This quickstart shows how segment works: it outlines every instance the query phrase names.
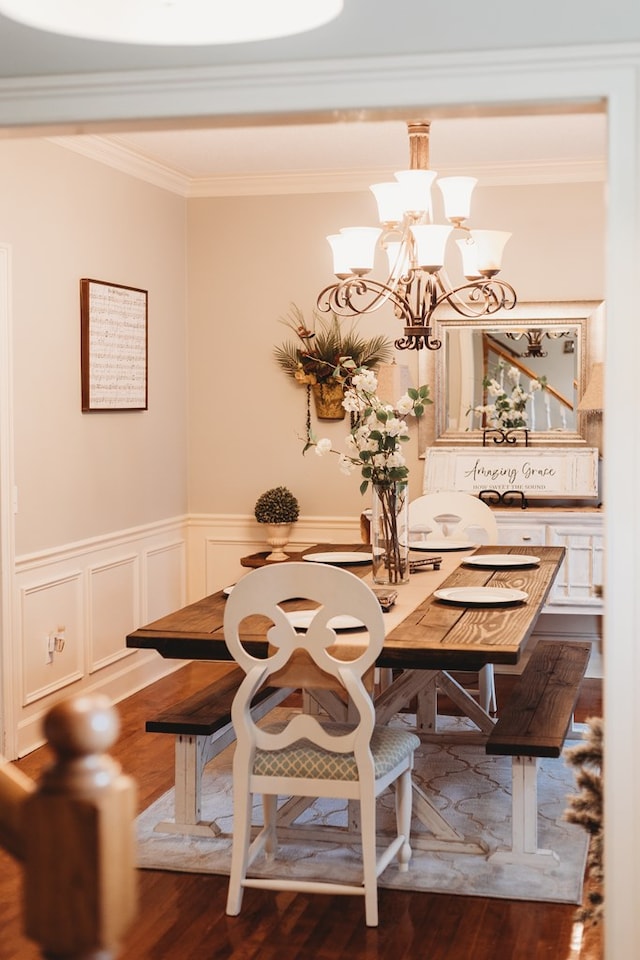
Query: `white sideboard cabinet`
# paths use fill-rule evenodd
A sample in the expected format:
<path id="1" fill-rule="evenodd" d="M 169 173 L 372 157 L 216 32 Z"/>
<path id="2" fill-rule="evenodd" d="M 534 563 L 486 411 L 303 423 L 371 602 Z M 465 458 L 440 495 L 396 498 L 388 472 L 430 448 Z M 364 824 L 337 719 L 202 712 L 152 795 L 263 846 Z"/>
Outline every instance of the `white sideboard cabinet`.
<path id="1" fill-rule="evenodd" d="M 603 511 L 599 508 L 528 508 L 524 510 L 516 507 L 495 510 L 501 543 L 512 545 L 520 544 L 534 547 L 538 545 L 553 545 L 566 547 L 566 556 L 549 596 L 546 608 L 547 612 L 581 614 L 601 614 L 603 607 Z"/>

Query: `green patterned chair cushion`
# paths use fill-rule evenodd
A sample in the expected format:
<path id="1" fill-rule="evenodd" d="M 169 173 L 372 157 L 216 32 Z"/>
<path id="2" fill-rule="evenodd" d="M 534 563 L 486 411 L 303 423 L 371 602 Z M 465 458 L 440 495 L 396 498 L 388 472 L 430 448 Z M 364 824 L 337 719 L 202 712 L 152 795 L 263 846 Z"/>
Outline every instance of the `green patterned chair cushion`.
<path id="1" fill-rule="evenodd" d="M 253 769 L 254 775 L 354 781 L 358 779 L 355 759 L 352 753 L 343 754 L 324 750 L 303 738 L 285 749 L 270 751 L 257 749 Z M 417 736 L 407 731 L 388 727 L 375 726 L 370 745 L 374 760 L 376 779 L 382 777 L 421 745 Z M 323 727 L 334 736 L 348 732 L 351 728 L 342 724 L 327 724 Z M 284 724 L 266 726 L 267 731 L 276 733 L 283 729 Z"/>

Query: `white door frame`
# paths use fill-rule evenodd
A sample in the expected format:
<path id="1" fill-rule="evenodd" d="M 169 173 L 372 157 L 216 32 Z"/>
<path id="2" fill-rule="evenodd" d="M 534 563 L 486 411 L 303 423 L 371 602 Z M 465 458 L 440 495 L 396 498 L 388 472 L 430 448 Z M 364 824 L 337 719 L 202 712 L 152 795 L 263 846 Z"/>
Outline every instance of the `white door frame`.
<path id="1" fill-rule="evenodd" d="M 14 498 L 13 393 L 12 388 L 13 378 L 12 319 L 11 248 L 9 244 L 0 243 L 0 752 L 8 757 L 15 757 L 17 749 L 15 687 L 16 670 L 14 658 L 16 653 L 15 644 L 10 641 L 13 636 L 13 590 L 15 558 L 14 537 Z"/>
<path id="2" fill-rule="evenodd" d="M 605 780 L 606 955 L 613 958 L 639 955 L 640 944 L 640 821 L 634 808 L 640 803 L 640 754 L 634 747 L 640 740 L 640 556 L 640 512 L 637 508 L 637 492 L 640 488 L 640 418 L 635 415 L 640 329 L 634 284 L 640 259 L 639 134 L 640 46 L 632 43 L 499 51 L 310 62 L 271 63 L 113 75 L 0 80 L 0 124 L 69 125 L 126 116 L 133 120 L 164 117 L 169 105 L 173 118 L 299 117 L 321 112 L 326 116 L 374 115 L 380 109 L 424 112 L 425 103 L 449 110 L 469 104 L 515 106 L 601 99 L 607 104 L 609 120 L 609 175 L 607 227 L 607 317 L 606 368 L 616 374 L 605 383 L 605 488 L 606 492 L 605 619 Z"/>

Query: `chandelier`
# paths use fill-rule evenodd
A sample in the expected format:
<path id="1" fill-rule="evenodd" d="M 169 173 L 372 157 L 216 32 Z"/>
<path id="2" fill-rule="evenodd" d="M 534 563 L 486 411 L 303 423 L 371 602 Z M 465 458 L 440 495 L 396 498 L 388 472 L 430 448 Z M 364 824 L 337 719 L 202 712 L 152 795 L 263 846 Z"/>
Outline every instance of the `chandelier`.
<path id="1" fill-rule="evenodd" d="M 430 121 L 408 122 L 410 169 L 395 173 L 395 180 L 370 186 L 378 205 L 380 227 L 348 227 L 327 238 L 333 252 L 334 272 L 338 281 L 322 290 L 316 301 L 319 311 L 350 317 L 371 313 L 391 302 L 397 318 L 404 322 L 404 336 L 394 341 L 397 349 L 439 349 L 442 342 L 433 335 L 433 314 L 445 302 L 461 316 L 472 319 L 515 307 L 516 294 L 512 286 L 496 277 L 500 270 L 504 247 L 511 234 L 503 231 L 470 229 L 466 224 L 470 211 L 470 198 L 477 179 L 470 177 L 449 177 L 436 180 L 437 173 L 429 169 L 429 143 Z M 465 282 L 456 287 L 451 283 L 444 267 L 445 251 L 450 234 L 455 231 L 462 235 L 457 239 Z M 378 247 L 387 254 L 388 274 L 384 282 L 369 277 Z M 446 224 L 433 223 L 431 189 L 435 181 L 442 195 Z"/>
<path id="2" fill-rule="evenodd" d="M 31 27 L 68 36 L 122 43 L 172 45 L 206 45 L 257 41 L 296 34 L 323 26 L 342 12 L 343 0 L 234 0 L 233 4 L 220 0 L 0 0 L 0 14 Z"/>
<path id="3" fill-rule="evenodd" d="M 524 337 L 527 339 L 527 350 L 519 355 L 523 358 L 544 358 L 549 354 L 543 348 L 543 340 L 545 337 L 551 340 L 555 340 L 571 336 L 571 331 L 544 331 L 540 328 L 532 328 L 527 330 L 515 332 L 515 331 L 506 332 L 506 337 L 512 340 L 517 341 Z"/>

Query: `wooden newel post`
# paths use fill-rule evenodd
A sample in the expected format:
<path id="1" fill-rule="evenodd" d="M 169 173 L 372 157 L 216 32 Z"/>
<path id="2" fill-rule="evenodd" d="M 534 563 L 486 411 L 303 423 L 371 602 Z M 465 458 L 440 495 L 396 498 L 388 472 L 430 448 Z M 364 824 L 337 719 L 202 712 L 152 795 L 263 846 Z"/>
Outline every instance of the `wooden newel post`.
<path id="1" fill-rule="evenodd" d="M 137 912 L 134 823 L 136 812 L 136 795 L 133 780 L 122 774 L 120 766 L 105 753 L 117 739 L 119 728 L 118 715 L 105 696 L 93 696 L 60 703 L 45 718 L 44 732 L 56 756 L 53 765 L 44 773 L 36 791 L 26 799 L 23 824 L 25 861 L 25 933 L 38 942 L 45 957 L 57 960 L 109 960 L 116 955 L 120 941 Z"/>

